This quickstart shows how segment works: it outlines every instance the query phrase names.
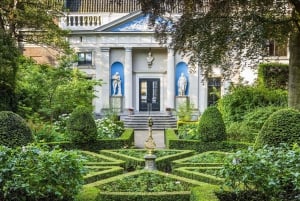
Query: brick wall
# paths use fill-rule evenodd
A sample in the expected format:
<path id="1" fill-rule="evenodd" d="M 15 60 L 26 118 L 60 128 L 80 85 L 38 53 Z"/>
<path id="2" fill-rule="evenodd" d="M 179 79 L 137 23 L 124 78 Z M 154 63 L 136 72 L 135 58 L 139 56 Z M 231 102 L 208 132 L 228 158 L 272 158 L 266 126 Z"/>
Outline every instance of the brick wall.
<path id="1" fill-rule="evenodd" d="M 24 47 L 23 50 L 23 55 L 30 57 L 37 61 L 38 63 L 43 64 L 48 64 L 55 65 L 56 63 L 56 57 L 58 54 L 58 52 L 52 49 L 44 47 Z"/>

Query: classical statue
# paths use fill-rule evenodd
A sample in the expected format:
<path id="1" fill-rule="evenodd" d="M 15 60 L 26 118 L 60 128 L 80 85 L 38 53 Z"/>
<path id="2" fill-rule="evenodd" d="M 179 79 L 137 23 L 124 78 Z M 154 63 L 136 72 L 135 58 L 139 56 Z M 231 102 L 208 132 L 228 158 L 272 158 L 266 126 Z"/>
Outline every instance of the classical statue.
<path id="1" fill-rule="evenodd" d="M 119 73 L 120 72 L 116 72 L 112 77 L 113 83 L 113 95 L 122 95 L 121 92 L 121 79 Z"/>
<path id="2" fill-rule="evenodd" d="M 181 75 L 178 80 L 178 95 L 180 96 L 184 96 L 186 91 L 187 84 L 187 80 L 185 75 L 183 74 L 185 73 L 181 73 Z"/>

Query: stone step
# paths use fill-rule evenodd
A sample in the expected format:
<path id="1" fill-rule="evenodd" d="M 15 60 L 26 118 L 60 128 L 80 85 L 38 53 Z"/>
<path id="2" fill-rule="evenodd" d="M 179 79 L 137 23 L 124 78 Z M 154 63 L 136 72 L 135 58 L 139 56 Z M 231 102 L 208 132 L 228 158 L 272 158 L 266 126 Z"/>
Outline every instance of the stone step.
<path id="1" fill-rule="evenodd" d="M 121 119 L 125 122 L 124 123 L 125 128 L 142 129 L 147 129 L 149 128 L 148 124 L 149 120 L 149 117 L 151 116 L 153 123 L 152 128 L 153 129 L 157 129 L 176 128 L 177 126 L 177 121 L 175 116 L 163 114 L 155 114 L 150 115 L 150 116 L 145 114 L 133 114 L 135 115 L 131 115 L 125 116 Z"/>

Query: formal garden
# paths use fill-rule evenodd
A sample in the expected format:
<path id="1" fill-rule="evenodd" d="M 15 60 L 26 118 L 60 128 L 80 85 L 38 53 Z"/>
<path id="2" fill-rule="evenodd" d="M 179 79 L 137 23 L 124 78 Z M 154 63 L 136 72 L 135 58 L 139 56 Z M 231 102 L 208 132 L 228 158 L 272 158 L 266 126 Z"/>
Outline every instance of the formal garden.
<path id="1" fill-rule="evenodd" d="M 99 119 L 93 116 L 91 104 L 93 83 L 77 71 L 62 67 L 57 69 L 48 68 L 23 59 L 24 65 L 20 70 L 21 74 L 18 87 L 20 99 L 18 112 L 0 111 L 0 194 L 0 200 L 19 201 L 52 201 L 56 200 L 99 201 L 168 200 L 193 201 L 228 201 L 236 200 L 295 201 L 300 199 L 300 131 L 300 112 L 287 107 L 287 92 L 283 76 L 269 76 L 268 72 L 288 68 L 277 64 L 260 66 L 259 78 L 255 86 L 236 85 L 231 88 L 230 93 L 220 99 L 216 105 L 208 107 L 197 121 L 178 120 L 176 129 L 164 129 L 166 148 L 153 150 L 156 157 L 156 170 L 146 170 L 144 157 L 149 151 L 145 149 L 135 149 L 134 144 L 134 130 L 126 128 L 114 112 L 109 112 Z M 57 82 L 64 77 L 64 82 Z"/>

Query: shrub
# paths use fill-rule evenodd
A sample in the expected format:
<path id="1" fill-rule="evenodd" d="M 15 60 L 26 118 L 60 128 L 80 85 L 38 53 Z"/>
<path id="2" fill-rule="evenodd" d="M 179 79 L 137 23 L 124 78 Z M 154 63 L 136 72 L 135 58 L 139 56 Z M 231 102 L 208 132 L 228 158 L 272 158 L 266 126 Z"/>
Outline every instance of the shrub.
<path id="1" fill-rule="evenodd" d="M 21 148 L 13 149 L 0 146 L 0 200 L 18 201 L 21 200 L 28 201 L 26 200 L 43 201 L 61 201 L 74 200 L 75 196 L 79 191 L 83 184 L 83 176 L 84 172 L 83 164 L 83 160 L 78 156 L 76 152 L 72 151 L 63 152 L 59 150 L 54 150 L 50 151 L 44 150 L 39 147 L 29 146 Z"/>
<path id="2" fill-rule="evenodd" d="M 86 108 L 82 106 L 78 106 L 72 113 L 67 121 L 67 129 L 70 140 L 76 144 L 85 144 L 87 143 L 96 141 L 97 137 L 97 129 L 95 121 L 90 111 Z"/>
<path id="3" fill-rule="evenodd" d="M 289 149 L 287 145 L 284 145 L 279 147 L 268 147 L 266 146 L 261 149 L 256 150 L 250 147 L 249 150 L 239 151 L 234 154 L 229 156 L 226 161 L 221 172 L 223 178 L 225 178 L 225 187 L 230 189 L 237 194 L 246 191 L 257 191 L 268 199 L 264 200 L 285 201 L 294 201 L 299 200 L 300 190 L 300 177 L 299 173 L 300 155 L 300 149 Z"/>
<path id="4" fill-rule="evenodd" d="M 201 141 L 205 142 L 209 142 L 220 141 L 226 140 L 226 136 L 225 125 L 223 121 L 222 116 L 218 109 L 216 107 L 212 106 L 213 107 L 208 107 L 204 112 L 199 121 L 199 128 L 198 126 Z"/>
<path id="5" fill-rule="evenodd" d="M 273 63 L 263 63 L 259 65 L 258 72 L 258 84 L 267 88 L 279 89 L 287 89 L 288 86 L 287 86 L 289 74 L 289 67 L 287 64 Z"/>
<path id="6" fill-rule="evenodd" d="M 33 141 L 33 137 L 30 129 L 23 118 L 19 116 L 19 115 L 9 111 L 1 111 L 0 114 L 0 145 L 4 145 L 10 147 L 22 146 L 27 144 Z"/>
<path id="7" fill-rule="evenodd" d="M 104 117 L 104 118 L 96 120 L 97 132 L 97 138 L 100 139 L 114 139 L 120 137 L 124 131 L 124 126 L 122 123 L 118 123 L 118 122 L 106 117 Z"/>
<path id="8" fill-rule="evenodd" d="M 182 123 L 178 124 L 178 135 L 179 139 L 194 140 L 199 139 L 198 130 L 198 122 L 180 122 Z"/>
<path id="9" fill-rule="evenodd" d="M 284 107 L 287 106 L 287 91 L 283 90 L 272 90 L 261 87 L 239 86 L 234 88 L 230 93 L 222 97 L 218 102 L 218 107 L 223 117 L 225 124 L 227 125 L 233 122 L 240 122 L 244 120 L 244 116 L 250 111 L 259 107 L 263 107 L 272 105 L 276 106 L 280 106 Z"/>
<path id="10" fill-rule="evenodd" d="M 243 121 L 244 122 L 234 122 L 229 125 L 226 129 L 227 140 L 230 140 L 242 142 L 247 142 L 254 143 L 256 138 L 259 131 L 256 130 L 249 126 Z"/>
<path id="11" fill-rule="evenodd" d="M 194 104 L 189 101 L 184 101 L 186 102 L 183 102 L 178 106 L 177 111 L 177 115 L 179 120 L 182 121 L 190 121 L 192 117 L 191 116 L 193 112 L 194 108 Z"/>
<path id="12" fill-rule="evenodd" d="M 257 132 L 260 131 L 263 125 L 270 115 L 277 111 L 281 109 L 283 109 L 283 107 L 274 106 L 270 105 L 272 106 L 260 107 L 255 109 L 246 114 L 245 114 L 243 122 L 244 123 L 248 126 L 257 131 Z"/>
<path id="13" fill-rule="evenodd" d="M 291 109 L 283 109 L 273 113 L 266 121 L 261 130 L 257 138 L 255 143 L 255 147 L 259 148 L 265 146 L 263 145 L 277 146 L 281 144 L 279 143 L 286 143 L 291 144 L 296 143 L 300 143 L 300 114 L 298 111 Z"/>
<path id="14" fill-rule="evenodd" d="M 34 138 L 36 142 L 56 142 L 63 141 L 67 140 L 64 134 L 57 131 L 57 127 L 49 124 L 45 124 L 41 126 L 42 127 L 38 129 L 33 132 Z"/>

